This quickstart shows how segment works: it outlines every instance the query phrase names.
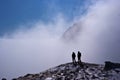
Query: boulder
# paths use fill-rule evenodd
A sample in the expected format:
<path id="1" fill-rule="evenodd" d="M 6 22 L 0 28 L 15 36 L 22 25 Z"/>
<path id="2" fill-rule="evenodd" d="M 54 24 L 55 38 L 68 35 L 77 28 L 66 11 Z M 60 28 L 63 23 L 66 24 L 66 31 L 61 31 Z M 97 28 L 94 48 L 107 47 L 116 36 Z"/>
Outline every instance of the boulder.
<path id="1" fill-rule="evenodd" d="M 120 63 L 116 63 L 108 61 L 106 61 L 105 64 L 104 70 L 109 70 L 117 68 L 120 68 Z"/>

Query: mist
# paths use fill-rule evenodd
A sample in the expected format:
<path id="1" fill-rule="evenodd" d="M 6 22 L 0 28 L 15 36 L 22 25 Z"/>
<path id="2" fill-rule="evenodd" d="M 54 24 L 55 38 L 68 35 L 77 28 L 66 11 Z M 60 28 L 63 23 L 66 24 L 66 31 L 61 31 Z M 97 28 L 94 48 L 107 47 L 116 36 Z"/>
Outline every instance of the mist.
<path id="1" fill-rule="evenodd" d="M 120 6 L 120 2 L 119 0 L 113 1 L 115 0 L 100 0 L 102 1 L 97 1 L 96 4 L 93 5 L 89 7 L 88 12 L 79 20 L 78 24 L 81 24 L 81 26 L 78 26 L 82 28 L 81 32 L 80 32 L 77 40 L 78 40 L 79 44 L 81 44 L 83 49 L 87 49 L 88 50 L 84 50 L 86 54 L 86 55 L 91 54 L 93 54 L 91 58 L 89 59 L 93 62 L 97 62 L 100 63 L 106 61 L 120 62 L 120 57 L 119 59 L 120 53 L 120 48 L 119 50 L 120 44 L 120 36 L 119 38 L 120 30 L 120 22 L 119 24 L 120 18 L 120 9 L 119 11 Z M 88 55 L 87 57 L 89 57 Z"/>
<path id="2" fill-rule="evenodd" d="M 119 48 L 120 46 L 119 40 L 120 42 L 120 36 L 119 38 L 120 31 L 120 27 L 119 29 L 120 23 L 119 24 L 120 18 L 120 9 L 119 11 L 120 6 L 120 2 L 119 0 L 113 1 L 115 0 L 102 0 L 98 1 L 94 0 L 93 1 L 94 4 L 89 6 L 85 14 L 81 16 L 80 17 L 79 19 L 75 20 L 74 25 L 72 26 L 65 32 L 64 37 L 65 41 L 71 44 L 74 45 L 74 48 L 81 51 L 83 55 L 83 61 L 95 63 L 99 63 L 103 64 L 106 61 L 120 62 L 120 57 L 119 59 L 120 53 L 119 54 L 120 50 Z"/>
<path id="3" fill-rule="evenodd" d="M 77 54 L 77 51 L 81 51 L 82 55 L 82 61 L 87 62 L 98 63 L 102 64 L 107 60 L 118 62 L 120 62 L 120 57 L 119 59 L 120 53 L 120 48 L 119 50 L 120 44 L 120 36 L 119 38 L 120 31 L 120 27 L 119 29 L 120 23 L 119 24 L 120 18 L 120 9 L 119 11 L 120 5 L 120 1 L 118 0 L 103 0 L 99 1 L 93 0 L 93 4 L 88 7 L 87 12 L 80 16 L 76 16 L 72 22 L 68 22 L 64 16 L 65 15 L 59 15 L 54 17 L 53 22 L 45 23 L 41 21 L 38 21 L 32 24 L 33 27 L 32 27 L 28 29 L 23 28 L 30 25 L 18 25 L 22 27 L 20 28 L 10 34 L 6 34 L 2 37 L 0 39 L 0 78 L 4 77 L 8 79 L 11 78 L 17 77 L 29 73 L 38 73 L 47 69 L 64 63 L 71 62 L 71 54 L 73 51 Z M 82 27 L 80 29 L 79 35 L 75 34 L 73 35 L 78 37 L 70 42 L 68 41 L 66 42 L 61 38 L 65 31 L 71 26 L 73 26 L 74 23 L 76 23 L 78 27 Z"/>
<path id="4" fill-rule="evenodd" d="M 71 24 L 66 22 L 62 15 L 58 15 L 52 20 L 54 21 L 47 24 L 41 21 L 34 23 L 32 28 L 27 29 L 23 28 L 28 25 L 21 25 L 23 26 L 19 29 L 10 34 L 7 34 L 0 39 L 0 74 L 1 78 L 4 77 L 8 78 L 9 79 L 30 73 L 37 73 L 41 71 L 43 71 L 51 67 L 56 66 L 59 64 L 63 63 L 68 62 L 70 61 L 69 56 L 66 55 L 70 52 L 67 50 L 66 49 L 64 44 L 64 48 L 63 50 L 63 45 L 61 41 L 60 42 L 60 38 L 64 32 L 67 28 L 66 26 L 68 26 Z M 64 53 L 64 58 L 63 56 Z"/>

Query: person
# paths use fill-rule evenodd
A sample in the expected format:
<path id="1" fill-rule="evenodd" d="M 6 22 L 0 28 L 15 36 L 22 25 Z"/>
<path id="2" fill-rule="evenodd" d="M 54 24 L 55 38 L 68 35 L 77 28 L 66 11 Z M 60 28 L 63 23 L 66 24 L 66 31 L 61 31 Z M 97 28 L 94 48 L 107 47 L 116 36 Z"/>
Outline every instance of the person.
<path id="1" fill-rule="evenodd" d="M 2 80 L 8 80 L 6 78 L 2 78 Z"/>
<path id="2" fill-rule="evenodd" d="M 76 56 L 74 52 L 72 54 L 72 60 L 74 65 L 76 65 L 76 58 L 75 60 Z"/>
<path id="3" fill-rule="evenodd" d="M 78 63 L 82 68 L 83 66 L 81 59 L 81 52 L 79 50 L 77 55 L 78 59 Z"/>
<path id="4" fill-rule="evenodd" d="M 77 56 L 78 58 L 78 62 L 81 62 L 81 52 L 79 50 Z"/>

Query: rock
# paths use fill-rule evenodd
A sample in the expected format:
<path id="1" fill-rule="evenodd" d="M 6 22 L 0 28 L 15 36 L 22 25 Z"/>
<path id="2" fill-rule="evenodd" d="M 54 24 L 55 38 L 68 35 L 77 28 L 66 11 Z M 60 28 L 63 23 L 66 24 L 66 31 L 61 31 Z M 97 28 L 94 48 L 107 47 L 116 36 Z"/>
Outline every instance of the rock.
<path id="1" fill-rule="evenodd" d="M 38 74 L 28 74 L 22 77 L 20 77 L 16 80 L 120 80 L 120 69 L 118 67 L 118 63 L 117 65 L 117 69 L 116 66 L 116 64 L 114 64 L 115 67 L 112 66 L 112 68 L 114 68 L 116 69 L 112 69 L 111 68 L 110 66 L 110 68 L 111 70 L 105 71 L 107 70 L 102 70 L 107 66 L 109 65 L 108 64 L 104 66 L 104 65 L 89 63 L 84 63 L 84 67 L 85 66 L 83 69 L 80 65 L 75 66 L 74 67 L 72 63 L 68 63 L 64 64 L 57 66 L 53 68 L 51 68 L 43 72 L 41 72 Z M 109 69 L 109 67 L 107 67 L 108 69 Z"/>
<path id="2" fill-rule="evenodd" d="M 115 63 L 108 61 L 106 61 L 105 64 L 104 70 L 109 70 L 117 68 L 120 68 L 120 63 Z"/>
<path id="3" fill-rule="evenodd" d="M 53 80 L 51 79 L 53 78 L 49 77 L 44 80 Z"/>

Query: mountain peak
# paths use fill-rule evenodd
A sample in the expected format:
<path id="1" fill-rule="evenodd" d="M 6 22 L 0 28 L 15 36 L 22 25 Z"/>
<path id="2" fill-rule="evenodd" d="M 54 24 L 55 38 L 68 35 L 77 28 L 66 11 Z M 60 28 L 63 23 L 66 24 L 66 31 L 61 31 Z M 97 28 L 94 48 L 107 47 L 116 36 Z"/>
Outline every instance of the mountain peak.
<path id="1" fill-rule="evenodd" d="M 28 74 L 22 77 L 17 78 L 16 80 L 120 80 L 120 68 L 116 68 L 109 70 L 105 71 L 107 70 L 104 70 L 104 65 L 99 64 L 85 63 L 83 62 L 84 67 L 81 67 L 81 66 L 77 64 L 76 66 L 71 63 L 62 64 L 53 68 L 51 68 L 45 71 L 38 74 Z"/>

